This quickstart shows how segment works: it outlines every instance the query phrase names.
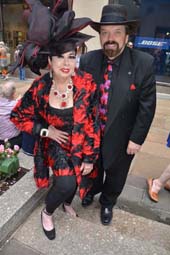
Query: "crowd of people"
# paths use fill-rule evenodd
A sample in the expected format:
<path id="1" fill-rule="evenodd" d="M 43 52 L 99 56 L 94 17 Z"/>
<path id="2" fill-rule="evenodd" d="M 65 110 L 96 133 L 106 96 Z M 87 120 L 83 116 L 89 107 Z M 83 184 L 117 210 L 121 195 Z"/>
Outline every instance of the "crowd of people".
<path id="1" fill-rule="evenodd" d="M 17 63 L 18 60 L 20 56 L 19 56 L 23 48 L 22 43 L 20 43 L 16 46 L 16 50 L 15 50 L 13 55 L 13 59 L 11 59 L 11 55 L 12 57 L 9 47 L 2 41 L 0 41 L 0 79 L 6 80 L 7 78 L 8 80 L 8 73 L 10 72 L 10 68 L 9 67 L 11 63 L 11 61 Z M 18 69 L 18 76 L 20 80 L 25 80 L 26 78 L 25 66 L 24 68 L 21 64 Z"/>
<path id="2" fill-rule="evenodd" d="M 11 141 L 21 138 L 23 131 L 35 138 L 34 152 L 34 174 L 35 182 L 38 188 L 44 188 L 49 187 L 49 168 L 53 173 L 53 181 L 45 200 L 45 205 L 41 212 L 41 218 L 42 228 L 48 239 L 53 240 L 56 235 L 52 214 L 61 204 L 64 211 L 76 218 L 77 214 L 71 205 L 78 187 L 83 208 L 89 206 L 93 201 L 96 194 L 100 193 L 100 220 L 103 225 L 109 225 L 112 220 L 114 207 L 124 187 L 131 163 L 135 155 L 140 151 L 148 133 L 155 113 L 156 101 L 156 84 L 154 72 L 154 58 L 150 55 L 133 48 L 133 44 L 129 44 L 129 37 L 135 33 L 139 24 L 139 20 L 129 20 L 126 9 L 123 5 L 115 4 L 110 4 L 103 7 L 100 21 L 96 22 L 87 18 L 73 19 L 73 11 L 66 12 L 70 17 L 64 25 L 63 31 L 61 21 L 66 11 L 63 7 L 63 16 L 60 8 L 60 18 L 56 20 L 56 27 L 60 21 L 60 31 L 54 31 L 58 36 L 48 42 L 48 52 L 43 49 L 50 71 L 34 80 L 31 86 L 19 101 L 14 100 L 15 86 L 10 82 L 6 83 L 0 90 L 0 104 L 7 107 L 0 107 L 0 116 L 4 114 L 4 122 L 0 122 L 0 135 L 1 143 L 6 137 Z M 81 34 L 80 30 L 89 25 L 98 32 L 101 45 L 101 49 L 81 54 L 80 61 L 76 55 L 81 46 L 89 39 L 89 35 Z M 158 192 L 163 186 L 170 191 L 170 166 L 168 166 L 162 176 L 155 180 L 151 178 L 147 180 L 149 198 L 158 203 Z M 40 17 L 31 16 L 34 21 Z M 10 129 L 4 129 L 4 125 L 7 126 L 6 121 Z M 41 62 L 37 60 L 41 54 L 38 54 L 36 64 Z M 33 13 L 36 14 L 36 8 Z M 37 7 L 33 5 L 33 9 Z"/>

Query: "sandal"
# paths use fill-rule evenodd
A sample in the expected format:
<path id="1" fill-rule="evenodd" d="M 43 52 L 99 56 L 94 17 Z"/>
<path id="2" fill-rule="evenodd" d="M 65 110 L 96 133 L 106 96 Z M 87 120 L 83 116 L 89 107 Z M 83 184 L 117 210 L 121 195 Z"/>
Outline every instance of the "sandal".
<path id="1" fill-rule="evenodd" d="M 148 193 L 149 197 L 152 201 L 157 202 L 159 201 L 158 197 L 158 193 L 152 191 L 153 181 L 155 179 L 151 178 L 149 178 L 147 179 L 148 189 Z"/>

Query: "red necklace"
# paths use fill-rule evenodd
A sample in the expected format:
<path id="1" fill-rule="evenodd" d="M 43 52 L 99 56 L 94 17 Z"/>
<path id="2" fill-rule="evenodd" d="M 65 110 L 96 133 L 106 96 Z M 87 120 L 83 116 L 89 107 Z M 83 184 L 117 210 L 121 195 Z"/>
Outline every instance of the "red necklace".
<path id="1" fill-rule="evenodd" d="M 66 91 L 61 93 L 61 92 L 56 89 L 55 81 L 53 79 L 52 91 L 53 89 L 53 94 L 61 101 L 60 106 L 62 108 L 66 108 L 67 106 L 69 95 L 69 93 L 73 91 L 73 84 L 71 78 L 70 80 L 66 87 Z"/>

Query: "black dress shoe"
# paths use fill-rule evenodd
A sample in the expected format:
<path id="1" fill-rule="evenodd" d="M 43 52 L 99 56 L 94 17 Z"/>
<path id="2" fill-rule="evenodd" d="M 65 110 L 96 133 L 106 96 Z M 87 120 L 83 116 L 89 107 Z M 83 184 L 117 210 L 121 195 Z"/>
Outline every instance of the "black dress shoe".
<path id="1" fill-rule="evenodd" d="M 113 215 L 112 210 L 112 209 L 106 207 L 102 207 L 101 210 L 101 223 L 104 225 L 109 225 L 111 223 Z"/>
<path id="2" fill-rule="evenodd" d="M 41 212 L 41 222 L 43 230 L 46 236 L 49 240 L 51 240 L 55 239 L 56 236 L 55 229 L 54 227 L 53 229 L 49 231 L 44 228 L 43 223 L 43 215 L 42 214 L 44 213 L 48 215 L 48 216 L 52 215 L 48 213 L 43 209 Z"/>
<path id="3" fill-rule="evenodd" d="M 94 196 L 89 193 L 87 193 L 87 195 L 83 198 L 82 202 L 82 206 L 85 207 L 86 207 L 92 204 Z"/>

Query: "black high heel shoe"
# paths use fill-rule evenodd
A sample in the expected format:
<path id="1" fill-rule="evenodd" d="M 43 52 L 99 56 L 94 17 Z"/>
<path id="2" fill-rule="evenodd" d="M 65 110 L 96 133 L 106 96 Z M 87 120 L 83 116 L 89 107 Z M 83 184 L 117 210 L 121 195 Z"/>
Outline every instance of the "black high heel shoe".
<path id="1" fill-rule="evenodd" d="M 51 214 L 49 214 L 49 213 L 45 211 L 45 210 L 44 208 L 41 212 L 41 222 L 43 230 L 46 236 L 49 240 L 51 240 L 55 239 L 56 236 L 55 229 L 54 227 L 53 229 L 49 231 L 44 228 L 43 223 L 43 213 L 49 216 L 51 216 Z"/>
<path id="2" fill-rule="evenodd" d="M 73 215 L 68 212 L 65 207 L 65 205 L 63 202 L 62 207 L 63 211 L 71 215 L 72 217 Z M 77 213 L 76 212 L 76 217 L 79 217 Z M 71 205 L 67 205 L 66 203 L 66 206 L 70 206 Z M 73 210 L 74 210 L 74 209 L 73 208 Z"/>

